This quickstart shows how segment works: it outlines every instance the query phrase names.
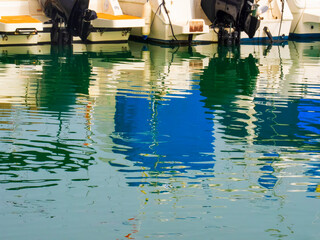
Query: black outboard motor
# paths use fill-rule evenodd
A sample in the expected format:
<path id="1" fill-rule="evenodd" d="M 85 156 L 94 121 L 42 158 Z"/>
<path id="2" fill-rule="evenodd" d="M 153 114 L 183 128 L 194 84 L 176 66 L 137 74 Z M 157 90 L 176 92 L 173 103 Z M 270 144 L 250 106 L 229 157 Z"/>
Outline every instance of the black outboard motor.
<path id="1" fill-rule="evenodd" d="M 251 14 L 252 12 L 253 0 L 201 0 L 201 6 L 203 10 L 208 18 L 212 23 L 212 27 L 219 29 L 218 35 L 218 39 L 219 43 L 229 45 L 234 44 L 238 44 L 240 41 L 240 32 L 243 31 L 251 38 L 253 37 L 260 24 L 260 20 L 256 17 Z"/>
<path id="2" fill-rule="evenodd" d="M 92 27 L 89 21 L 96 19 L 97 15 L 95 11 L 88 9 L 89 0 L 39 0 L 40 3 L 47 17 L 51 18 L 52 23 L 51 36 L 51 40 L 52 44 L 70 44 L 72 41 L 72 36 L 78 36 L 84 41 L 86 40 L 90 32 Z M 61 27 L 62 23 L 64 23 L 65 28 Z"/>

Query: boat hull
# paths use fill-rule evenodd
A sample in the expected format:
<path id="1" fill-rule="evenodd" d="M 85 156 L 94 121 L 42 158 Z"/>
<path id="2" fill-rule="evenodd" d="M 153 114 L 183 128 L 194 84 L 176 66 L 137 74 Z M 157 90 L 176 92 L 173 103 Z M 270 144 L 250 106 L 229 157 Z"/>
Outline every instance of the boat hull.
<path id="1" fill-rule="evenodd" d="M 260 0 L 258 4 L 269 6 L 269 10 L 261 15 L 262 19 L 260 22 L 260 26 L 252 37 L 251 39 L 246 33 L 242 32 L 240 36 L 240 42 L 254 42 L 263 43 L 270 40 L 263 29 L 267 26 L 271 33 L 274 39 L 286 40 L 289 36 L 289 32 L 292 20 L 292 15 L 285 1 L 283 15 L 281 18 L 282 12 L 281 0 L 273 0 L 270 4 L 268 0 Z M 153 3 L 157 0 L 149 0 L 152 4 L 152 22 L 149 35 L 147 40 L 165 44 L 175 44 L 188 43 L 188 34 L 175 35 L 178 41 L 173 41 L 172 30 L 168 21 L 162 16 L 164 12 L 163 10 L 156 13 L 158 5 Z M 189 16 L 190 19 L 195 18 L 203 20 L 206 26 L 210 26 L 212 23 L 201 8 L 201 0 L 177 0 L 169 7 L 171 12 L 177 14 L 182 14 L 185 16 Z M 143 6 L 147 0 L 119 0 L 120 5 L 124 13 L 131 15 L 136 14 L 136 16 L 142 17 Z M 193 35 L 192 40 L 194 44 L 205 44 L 218 42 L 218 38 L 217 29 L 210 28 L 209 31 Z M 141 29 L 132 29 L 130 37 L 137 39 L 143 40 L 143 35 Z M 186 11 L 184 12 L 177 6 L 180 1 L 184 4 Z M 174 17 L 170 18 L 173 22 Z"/>
<path id="2" fill-rule="evenodd" d="M 320 1 L 316 0 L 299 0 L 301 1 L 293 0 L 287 0 L 288 4 L 291 11 L 293 15 L 293 20 L 290 31 L 290 38 L 292 39 L 305 40 L 309 40 L 320 39 Z"/>

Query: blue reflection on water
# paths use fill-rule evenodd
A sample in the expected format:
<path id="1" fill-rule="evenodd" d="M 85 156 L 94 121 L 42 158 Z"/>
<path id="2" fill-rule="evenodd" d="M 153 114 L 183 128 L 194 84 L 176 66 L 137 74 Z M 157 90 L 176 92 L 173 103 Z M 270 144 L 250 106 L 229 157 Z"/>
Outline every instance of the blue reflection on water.
<path id="1" fill-rule="evenodd" d="M 265 173 L 258 179 L 258 183 L 262 186 L 268 189 L 273 189 L 278 180 L 278 178 L 272 174 L 274 172 L 274 168 L 273 167 L 269 165 L 266 165 L 262 167 L 261 166 L 260 170 Z"/>
<path id="2" fill-rule="evenodd" d="M 132 226 L 131 235 L 180 238 L 192 239 L 187 233 L 196 229 L 201 238 L 209 236 L 214 231 L 219 236 L 236 236 L 241 231 L 246 239 L 252 232 L 279 239 L 289 237 L 296 231 L 316 235 L 316 231 L 305 231 L 305 227 L 310 228 L 318 225 L 317 205 L 306 197 L 319 198 L 319 99 L 317 94 L 302 95 L 293 97 L 267 93 L 266 89 L 258 90 L 259 81 L 266 77 L 258 68 L 270 63 L 258 63 L 264 59 L 251 56 L 240 57 L 239 49 L 233 49 L 229 58 L 229 49 L 218 49 L 218 55 L 210 58 L 207 65 L 195 74 L 200 80 L 183 79 L 183 83 L 191 85 L 175 94 L 161 94 L 156 88 L 149 91 L 153 81 L 165 85 L 162 79 L 156 78 L 141 83 L 141 92 L 137 91 L 135 79 L 128 74 L 115 80 L 106 74 L 98 96 L 89 96 L 89 89 L 97 78 L 92 61 L 97 58 L 100 63 L 115 63 L 124 67 L 131 61 L 141 61 L 129 52 L 118 54 L 91 53 L 37 56 L 43 65 L 41 77 L 33 83 L 37 92 L 34 106 L 0 105 L 3 128 L 1 132 L 1 191 L 6 192 L 1 206 L 9 206 L 2 218 L 11 217 L 12 226 L 16 229 L 15 208 L 30 221 L 27 207 L 35 209 L 31 216 L 41 220 L 45 218 L 36 211 L 43 208 L 49 210 L 45 225 L 69 224 L 77 236 L 97 229 L 104 233 L 113 232 L 113 236 L 131 237 L 126 231 Z M 2 59 L 3 63 L 18 59 L 25 64 L 32 64 L 34 56 L 16 56 Z M 196 56 L 190 51 L 177 51 L 180 58 L 186 61 Z M 106 85 L 111 85 L 114 101 L 98 101 L 109 93 Z M 19 128 L 4 129 L 12 123 L 14 118 Z M 111 64 L 101 67 L 103 73 L 113 68 Z M 308 88 L 308 82 L 297 86 L 299 90 Z M 138 235 L 138 224 L 147 233 Z M 123 80 L 133 84 L 126 86 L 120 85 Z M 300 219 L 311 224 L 302 227 Z M 89 101 L 97 99 L 95 109 Z M 99 160 L 104 154 L 107 164 Z M 84 228 L 76 226 L 77 221 L 83 224 Z M 51 219 L 56 216 L 58 220 L 52 224 Z M 38 198 L 45 202 L 42 207 Z M 160 67 L 153 63 L 152 67 Z"/>
<path id="3" fill-rule="evenodd" d="M 314 138 L 314 136 L 319 135 L 320 135 L 320 130 L 319 126 L 320 120 L 320 100 L 312 99 L 301 99 L 299 103 L 298 109 L 299 113 L 298 116 L 299 121 L 297 125 L 298 125 L 298 127 L 304 130 L 306 134 L 300 134 L 299 137 L 305 138 L 309 140 L 309 143 L 314 144 L 320 144 L 320 139 Z M 315 134 L 311 137 L 310 135 L 311 133 Z"/>
<path id="4" fill-rule="evenodd" d="M 268 100 L 259 98 L 261 99 L 255 99 L 256 103 L 257 103 L 255 109 L 257 112 L 257 144 L 270 144 L 271 141 L 274 145 L 285 146 L 299 147 L 301 151 L 307 151 L 312 149 L 314 151 L 319 151 L 319 143 L 318 139 L 319 131 L 319 121 L 320 123 L 318 101 L 305 99 L 295 100 L 286 103 L 285 106 L 280 106 L 276 102 L 270 106 L 267 105 Z M 265 142 L 266 138 L 270 140 L 270 142 Z M 312 145 L 317 145 L 313 147 Z M 295 139 L 295 141 L 291 140 Z"/>
<path id="5" fill-rule="evenodd" d="M 115 133 L 122 138 L 114 138 L 114 142 L 119 146 L 125 145 L 130 148 L 125 151 L 127 159 L 135 162 L 135 166 L 140 166 L 147 167 L 151 170 L 160 171 L 175 171 L 173 170 L 186 171 L 188 168 L 201 170 L 212 169 L 214 166 L 214 159 L 213 155 L 214 151 L 214 126 L 212 116 L 206 114 L 206 109 L 200 106 L 199 103 L 203 98 L 197 90 L 187 95 L 182 98 L 173 98 L 169 100 L 160 100 L 154 99 L 150 100 L 125 96 L 116 96 L 117 100 L 115 122 Z M 114 148 L 114 153 L 123 153 L 123 150 Z"/>

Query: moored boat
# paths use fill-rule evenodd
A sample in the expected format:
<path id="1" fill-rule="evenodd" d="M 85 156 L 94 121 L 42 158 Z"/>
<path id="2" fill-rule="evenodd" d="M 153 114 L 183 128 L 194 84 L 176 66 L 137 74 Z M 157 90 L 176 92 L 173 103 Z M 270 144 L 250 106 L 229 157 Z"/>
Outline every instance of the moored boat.
<path id="1" fill-rule="evenodd" d="M 240 30 L 240 41 L 260 42 L 278 39 L 284 40 L 288 38 L 292 19 L 292 15 L 286 2 L 281 0 L 253 0 L 247 1 L 243 0 L 207 0 L 176 0 L 172 1 L 166 0 L 119 0 L 120 5 L 125 14 L 135 14 L 141 17 L 145 15 L 151 15 L 151 20 L 149 25 L 150 31 L 148 35 L 148 40 L 164 43 L 175 44 L 188 43 L 191 39 L 193 43 L 210 43 L 219 41 L 219 26 L 225 26 L 227 31 L 233 32 L 236 29 L 237 35 Z M 143 33 L 143 29 L 132 31 L 132 36 L 140 38 L 146 38 Z M 151 6 L 151 14 L 145 14 L 145 6 L 149 3 Z"/>
<path id="2" fill-rule="evenodd" d="M 98 42 L 124 42 L 128 41 L 131 29 L 137 27 L 143 27 L 145 24 L 144 19 L 135 16 L 123 14 L 120 6 L 117 0 L 89 0 L 77 0 L 80 1 L 85 1 L 82 4 L 74 2 L 74 6 L 77 10 L 78 14 L 69 14 L 69 19 L 73 17 L 73 20 L 66 20 L 67 31 L 70 27 L 68 27 L 68 21 L 71 21 L 71 33 L 75 36 L 79 36 L 82 41 L 97 43 Z M 53 0 L 41 0 L 42 2 L 49 1 L 49 6 L 42 4 L 42 7 L 48 16 L 55 17 L 55 12 L 51 13 L 50 10 L 57 8 Z M 63 7 L 61 12 L 73 12 L 72 8 L 69 3 L 64 2 L 60 2 L 62 8 Z M 42 21 L 47 25 L 49 29 L 55 26 L 46 21 Z M 68 19 L 67 14 L 62 13 L 63 19 Z M 76 37 L 71 39 L 78 42 L 79 38 Z M 56 31 L 50 30 L 51 34 Z M 90 19 L 90 25 L 88 20 L 86 16 Z"/>
<path id="3" fill-rule="evenodd" d="M 287 0 L 288 4 L 293 15 L 293 20 L 290 31 L 290 37 L 294 39 L 298 38 L 301 39 L 308 40 L 316 38 L 320 38 L 320 0 Z"/>
<path id="4" fill-rule="evenodd" d="M 50 43 L 53 44 L 70 44 L 75 41 L 96 42 L 124 42 L 128 40 L 132 28 L 145 26 L 144 19 L 137 17 L 123 14 L 121 9 L 117 0 L 34 0 L 6 1 L 0 0 L 0 45 L 29 45 Z"/>
<path id="5" fill-rule="evenodd" d="M 131 36 L 136 39 L 146 39 L 163 44 L 187 44 L 191 42 L 212 42 L 212 38 L 209 37 L 199 40 L 194 39 L 201 35 L 210 35 L 210 21 L 206 21 L 205 15 L 198 4 L 201 1 L 185 0 L 177 0 L 173 1 L 163 0 L 119 0 L 120 5 L 124 13 L 130 15 L 134 15 L 145 18 L 146 24 L 145 28 L 135 29 L 132 30 Z"/>

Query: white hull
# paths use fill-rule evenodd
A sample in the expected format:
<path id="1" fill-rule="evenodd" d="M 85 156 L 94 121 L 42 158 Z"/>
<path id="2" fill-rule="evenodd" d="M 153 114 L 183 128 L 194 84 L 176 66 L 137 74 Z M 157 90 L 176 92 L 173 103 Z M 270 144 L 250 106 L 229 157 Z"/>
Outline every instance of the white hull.
<path id="1" fill-rule="evenodd" d="M 320 0 L 287 0 L 288 4 L 293 15 L 293 20 L 292 25 L 290 31 L 290 35 L 294 38 L 302 38 L 306 39 L 315 38 L 320 38 Z"/>
<path id="2" fill-rule="evenodd" d="M 176 39 L 180 42 L 186 42 L 190 40 L 189 37 L 191 33 L 194 41 L 203 41 L 212 42 L 213 33 L 209 29 L 210 22 L 206 17 L 203 11 L 201 10 L 200 1 L 196 0 L 186 0 L 166 1 L 166 6 L 169 12 L 169 18 L 166 14 L 164 8 L 159 6 L 162 2 L 162 0 L 150 0 L 150 2 L 152 13 L 152 21 L 150 24 L 150 33 L 147 38 L 157 42 L 168 43 Z M 148 1 L 144 0 L 119 0 L 120 5 L 124 13 L 129 15 L 133 14 L 142 18 L 144 5 Z M 190 21 L 202 21 L 202 28 L 200 31 L 190 32 Z M 131 36 L 138 37 L 143 37 L 142 28 L 132 29 Z"/>
<path id="3" fill-rule="evenodd" d="M 281 0 L 259 0 L 261 6 L 265 5 L 269 7 L 268 11 L 260 16 L 263 18 L 260 25 L 253 39 L 249 39 L 245 33 L 241 33 L 241 40 L 245 42 L 249 41 L 261 42 L 269 38 L 263 28 L 267 27 L 274 39 L 287 39 L 289 34 L 294 37 L 306 39 L 315 37 L 320 38 L 320 0 L 290 0 L 284 1 L 284 9 L 282 19 L 281 16 L 282 4 Z M 200 4 L 201 0 L 176 0 L 172 1 L 166 0 L 166 5 L 169 11 L 170 19 L 173 25 L 171 29 L 169 20 L 163 9 L 157 12 L 158 7 L 162 0 L 150 0 L 152 8 L 152 15 L 153 21 L 148 38 L 152 40 L 165 43 L 169 43 L 176 39 L 182 42 L 189 42 L 191 33 L 193 42 L 218 42 L 217 34 L 209 27 L 211 24 L 202 10 Z M 19 0 L 15 1 L 5 0 L 0 0 L 0 45 L 32 45 L 37 44 L 50 43 L 50 31 L 51 25 L 43 24 L 50 19 L 45 17 L 37 0 Z M 109 4 L 106 4 L 105 0 L 91 0 L 89 8 L 94 10 L 99 13 L 107 13 L 114 16 L 125 14 L 140 17 L 140 19 L 115 19 L 99 18 L 92 22 L 93 26 L 100 29 L 90 34 L 88 38 L 89 42 L 124 42 L 128 40 L 129 36 L 142 37 L 142 27 L 146 25 L 143 18 L 143 7 L 147 0 L 107 0 Z M 22 23 L 6 22 L 5 19 L 8 15 L 15 16 L 28 16 L 41 21 L 39 22 L 26 22 Z M 189 32 L 189 21 L 198 20 L 203 21 L 203 27 L 202 31 L 194 32 Z M 112 8 L 112 4 L 119 4 L 121 13 Z M 33 29 L 36 31 L 17 31 L 17 29 Z M 80 39 L 74 38 L 75 42 Z"/>
<path id="4" fill-rule="evenodd" d="M 282 9 L 281 0 L 260 0 L 259 3 L 261 6 L 265 5 L 269 7 L 268 11 L 261 15 L 262 18 L 260 26 L 252 40 L 244 33 L 241 34 L 241 39 L 245 41 L 263 41 L 269 38 L 263 29 L 267 26 L 274 39 L 282 38 L 280 39 L 288 39 L 291 23 L 293 18 L 286 2 L 284 4 L 283 16 L 281 19 Z M 173 25 L 186 24 L 193 19 L 202 19 L 206 25 L 205 28 L 209 27 L 211 23 L 204 13 L 200 5 L 202 0 L 180 0 L 170 1 L 166 0 L 166 5 L 169 10 L 169 15 Z M 170 23 L 167 19 L 165 12 L 161 6 L 161 11 L 158 10 L 159 4 L 161 4 L 162 0 L 150 0 L 151 6 L 152 6 L 153 20 L 148 38 L 155 41 L 170 43 L 174 39 L 170 25 Z M 125 14 L 133 14 L 142 17 L 143 7 L 147 0 L 119 0 L 120 6 Z M 213 29 L 209 29 L 209 31 L 206 31 L 195 33 L 192 38 L 194 41 L 215 42 L 219 41 L 217 35 Z M 189 35 L 188 33 L 184 34 L 180 32 L 175 34 L 176 39 L 180 41 L 188 41 Z M 131 35 L 137 37 L 142 37 L 141 29 L 136 29 L 132 31 Z"/>

